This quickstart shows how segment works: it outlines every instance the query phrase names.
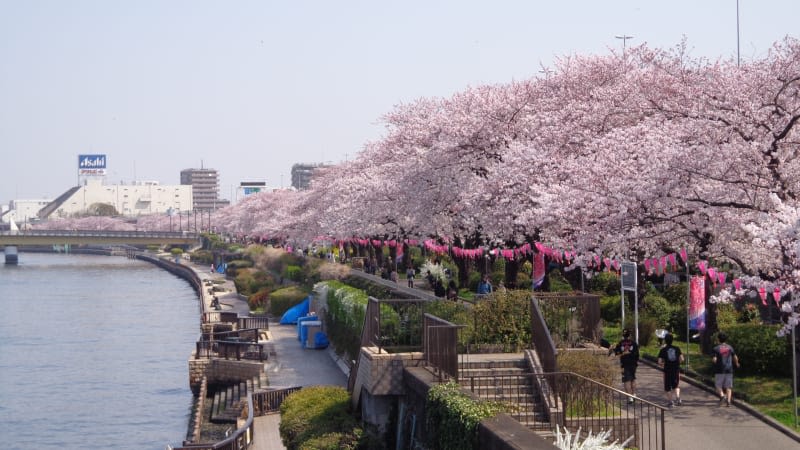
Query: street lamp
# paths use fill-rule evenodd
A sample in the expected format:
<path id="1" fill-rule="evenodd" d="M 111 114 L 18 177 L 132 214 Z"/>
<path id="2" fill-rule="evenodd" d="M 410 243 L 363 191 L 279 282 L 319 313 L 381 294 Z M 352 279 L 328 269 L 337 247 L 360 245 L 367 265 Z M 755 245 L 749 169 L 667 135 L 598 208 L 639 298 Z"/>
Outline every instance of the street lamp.
<path id="1" fill-rule="evenodd" d="M 623 34 L 624 35 L 615 35 L 616 40 L 617 39 L 621 39 L 623 42 L 623 59 L 625 58 L 626 42 L 627 40 L 632 39 L 635 37 L 631 35 L 627 35 Z"/>
<path id="2" fill-rule="evenodd" d="M 737 67 L 741 66 L 740 65 L 740 41 L 739 18 L 739 1 L 737 0 L 736 3 L 736 21 L 737 43 Z"/>

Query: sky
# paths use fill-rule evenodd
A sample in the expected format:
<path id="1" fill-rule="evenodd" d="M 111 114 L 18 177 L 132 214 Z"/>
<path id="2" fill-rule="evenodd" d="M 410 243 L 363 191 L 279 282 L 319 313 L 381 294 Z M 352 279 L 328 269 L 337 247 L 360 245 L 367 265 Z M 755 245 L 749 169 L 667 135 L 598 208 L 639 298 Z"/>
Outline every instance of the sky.
<path id="1" fill-rule="evenodd" d="M 289 186 L 293 163 L 338 163 L 355 157 L 368 142 L 378 140 L 386 133 L 381 117 L 399 105 L 424 97 L 448 97 L 469 87 L 538 77 L 560 57 L 572 55 L 605 55 L 622 50 L 622 45 L 672 49 L 685 38 L 691 56 L 728 60 L 737 58 L 737 0 L 566 0 L 326 1 L 82 0 L 0 0 L 0 205 L 15 200 L 54 198 L 79 183 L 78 155 L 106 154 L 106 184 L 156 181 L 167 186 L 178 184 L 181 169 L 205 167 L 220 171 L 220 197 L 237 200 L 240 181 L 264 181 L 270 187 Z M 771 45 L 787 36 L 800 38 L 800 0 L 738 0 L 739 53 L 742 62 L 765 56 Z"/>

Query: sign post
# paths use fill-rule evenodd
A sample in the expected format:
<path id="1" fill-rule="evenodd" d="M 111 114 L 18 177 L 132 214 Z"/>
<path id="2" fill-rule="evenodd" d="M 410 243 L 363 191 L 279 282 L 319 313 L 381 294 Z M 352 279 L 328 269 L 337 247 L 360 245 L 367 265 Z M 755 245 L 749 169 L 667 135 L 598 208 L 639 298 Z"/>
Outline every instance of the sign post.
<path id="1" fill-rule="evenodd" d="M 622 326 L 624 329 L 625 323 L 625 291 L 634 291 L 634 313 L 635 341 L 638 345 L 639 339 L 638 314 L 638 302 L 637 279 L 637 267 L 635 262 L 628 261 L 621 264 L 621 312 Z"/>

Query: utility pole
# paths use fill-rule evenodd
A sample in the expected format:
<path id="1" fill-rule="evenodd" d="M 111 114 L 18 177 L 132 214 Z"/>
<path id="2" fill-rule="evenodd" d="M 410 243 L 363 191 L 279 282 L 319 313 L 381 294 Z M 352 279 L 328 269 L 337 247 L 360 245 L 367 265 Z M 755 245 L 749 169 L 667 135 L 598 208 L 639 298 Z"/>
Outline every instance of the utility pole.
<path id="1" fill-rule="evenodd" d="M 623 59 L 625 59 L 626 45 L 626 41 L 635 37 L 631 35 L 627 35 L 623 34 L 624 35 L 615 35 L 616 40 L 617 39 L 621 39 L 623 42 Z"/>

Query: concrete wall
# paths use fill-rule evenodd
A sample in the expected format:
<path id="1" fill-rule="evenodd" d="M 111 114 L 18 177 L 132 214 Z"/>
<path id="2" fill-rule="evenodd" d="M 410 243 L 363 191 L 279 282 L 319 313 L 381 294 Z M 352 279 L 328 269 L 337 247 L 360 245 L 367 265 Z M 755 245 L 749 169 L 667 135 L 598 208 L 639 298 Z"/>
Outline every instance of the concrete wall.
<path id="1" fill-rule="evenodd" d="M 189 385 L 195 395 L 199 394 L 203 376 L 207 377 L 207 381 L 209 385 L 220 384 L 230 384 L 239 383 L 251 379 L 260 375 L 264 370 L 264 366 L 263 362 L 256 361 L 213 359 L 194 359 L 194 354 L 188 362 L 189 368 Z"/>

